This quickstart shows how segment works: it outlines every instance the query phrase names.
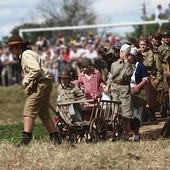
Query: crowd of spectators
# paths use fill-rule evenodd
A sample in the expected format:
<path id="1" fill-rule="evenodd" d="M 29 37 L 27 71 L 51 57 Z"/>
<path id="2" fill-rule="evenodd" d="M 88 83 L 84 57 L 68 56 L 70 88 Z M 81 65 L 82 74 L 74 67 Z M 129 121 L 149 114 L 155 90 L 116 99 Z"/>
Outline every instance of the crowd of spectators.
<path id="1" fill-rule="evenodd" d="M 86 35 L 66 43 L 64 33 L 58 33 L 53 39 L 56 41 L 52 43 L 48 37 L 44 35 L 37 37 L 37 42 L 30 44 L 30 48 L 34 51 L 38 53 L 43 60 L 45 64 L 49 70 L 54 82 L 58 84 L 58 77 L 59 73 L 62 69 L 68 63 L 72 63 L 72 67 L 75 69 L 82 58 L 86 57 L 91 59 L 93 64 L 98 65 L 100 61 L 99 58 L 100 54 L 105 46 L 110 50 L 113 46 L 121 41 L 120 37 L 114 36 L 110 30 L 102 37 L 101 35 L 94 35 L 91 31 Z M 0 85 L 4 86 L 8 86 L 16 84 L 21 84 L 23 79 L 22 72 L 20 65 L 14 56 L 9 51 L 8 47 L 4 46 L 0 48 Z M 155 18 L 161 29 L 157 31 L 160 32 L 162 27 L 161 14 L 162 16 L 162 5 L 158 4 L 155 13 Z M 170 4 L 169 3 L 164 13 L 167 17 L 170 21 Z"/>
<path id="2" fill-rule="evenodd" d="M 83 36 L 76 40 L 73 40 L 67 43 L 66 43 L 64 35 L 62 33 L 58 33 L 55 38 L 55 43 L 52 44 L 49 38 L 45 35 L 37 37 L 37 41 L 33 44 L 29 44 L 29 47 L 34 51 L 38 53 L 43 60 L 45 65 L 46 65 L 55 83 L 58 83 L 58 77 L 59 73 L 64 67 L 67 63 L 71 63 L 74 69 L 75 69 L 82 58 L 86 57 L 91 59 L 94 65 L 97 61 L 98 63 L 99 55 L 105 46 L 109 49 L 115 44 L 119 42 L 121 38 L 112 36 L 112 32 L 108 31 L 102 39 L 100 35 L 95 35 L 91 32 L 88 33 L 87 36 Z M 23 79 L 22 72 L 20 65 L 13 54 L 11 54 L 9 49 L 6 45 L 0 49 L 0 84 L 3 86 L 10 86 L 16 84 L 21 84 Z"/>

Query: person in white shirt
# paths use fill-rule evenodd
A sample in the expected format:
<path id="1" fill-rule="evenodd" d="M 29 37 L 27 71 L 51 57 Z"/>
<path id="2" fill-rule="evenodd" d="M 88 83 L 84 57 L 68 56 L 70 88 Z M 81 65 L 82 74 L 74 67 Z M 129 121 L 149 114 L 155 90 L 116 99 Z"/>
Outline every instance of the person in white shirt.
<path id="1" fill-rule="evenodd" d="M 132 97 L 133 105 L 134 109 L 134 113 L 133 117 L 130 122 L 131 122 L 131 129 L 133 133 L 132 141 L 139 141 L 139 132 L 141 119 L 141 115 L 143 110 L 143 108 L 146 104 L 146 98 L 145 89 L 146 84 L 150 82 L 150 76 L 146 68 L 143 64 L 144 63 L 138 62 L 137 54 L 138 56 L 137 49 L 135 48 L 131 48 L 130 54 L 128 58 L 129 62 L 134 64 L 135 65 L 135 69 L 131 78 L 130 84 Z"/>
<path id="2" fill-rule="evenodd" d="M 170 4 L 169 2 L 168 7 L 165 11 L 166 16 L 167 15 L 169 23 L 170 21 Z"/>
<path id="3" fill-rule="evenodd" d="M 93 66 L 95 64 L 95 60 L 96 60 L 98 56 L 97 52 L 94 48 L 94 45 L 89 44 L 88 47 L 88 48 L 85 55 L 86 55 L 87 58 L 91 59 Z"/>
<path id="4" fill-rule="evenodd" d="M 10 52 L 8 49 L 4 49 L 2 54 L 1 57 L 2 66 L 3 66 L 1 74 L 2 80 L 2 85 L 4 86 L 8 86 L 12 84 L 12 64 L 15 62 L 13 58 L 13 54 L 11 53 Z"/>
<path id="5" fill-rule="evenodd" d="M 163 24 L 161 20 L 161 15 L 162 5 L 158 4 L 160 5 L 157 5 L 157 7 L 155 11 L 155 20 L 158 24 L 159 25 L 158 32 L 161 32 L 162 26 Z"/>

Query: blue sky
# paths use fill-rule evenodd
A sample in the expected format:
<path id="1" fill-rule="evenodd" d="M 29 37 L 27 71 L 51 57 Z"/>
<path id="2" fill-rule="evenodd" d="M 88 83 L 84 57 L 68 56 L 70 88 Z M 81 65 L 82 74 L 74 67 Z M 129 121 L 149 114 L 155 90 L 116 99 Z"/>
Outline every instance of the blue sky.
<path id="1" fill-rule="evenodd" d="M 142 4 L 145 3 L 146 5 L 146 9 L 147 15 L 151 15 L 154 11 L 156 8 L 157 4 L 162 4 L 163 8 L 162 11 L 164 12 L 170 2 L 170 0 L 161 0 L 163 1 L 157 0 L 93 0 L 93 7 L 97 13 L 99 17 L 100 23 L 97 24 L 105 24 L 129 22 L 136 21 L 140 21 L 141 19 L 140 18 L 142 14 Z M 0 38 L 1 40 L 3 35 L 4 36 L 10 35 L 10 31 L 16 26 L 23 24 L 24 22 L 31 21 L 31 11 L 40 0 L 0 0 L 0 9 L 1 13 L 0 18 Z M 130 31 L 133 29 L 130 27 L 125 27 L 123 28 L 114 28 L 113 31 L 122 34 Z M 37 16 L 37 20 L 40 19 Z"/>

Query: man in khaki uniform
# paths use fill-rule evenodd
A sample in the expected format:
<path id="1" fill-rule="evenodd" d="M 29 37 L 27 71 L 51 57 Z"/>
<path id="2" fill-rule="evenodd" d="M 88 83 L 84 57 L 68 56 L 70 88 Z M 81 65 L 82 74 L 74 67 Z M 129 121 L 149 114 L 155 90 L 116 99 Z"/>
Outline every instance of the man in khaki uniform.
<path id="1" fill-rule="evenodd" d="M 170 32 L 166 31 L 163 34 L 162 41 L 163 41 L 162 45 L 158 48 L 160 56 L 161 56 L 161 61 L 163 69 L 163 71 L 164 85 L 163 83 L 165 90 L 168 86 L 169 100 L 169 104 L 168 108 L 169 106 L 168 110 L 170 107 Z"/>
<path id="2" fill-rule="evenodd" d="M 60 142 L 54 123 L 49 114 L 49 101 L 50 93 L 52 89 L 52 83 L 51 78 L 49 75 L 48 71 L 43 64 L 39 55 L 31 50 L 26 48 L 21 37 L 17 35 L 18 36 L 13 36 L 9 37 L 8 44 L 12 53 L 18 57 L 18 60 L 20 60 L 24 75 L 23 86 L 28 97 L 25 104 L 24 111 L 24 127 L 23 136 L 21 142 L 17 145 L 20 146 L 24 146 L 29 144 L 32 138 L 32 133 L 34 126 L 35 119 L 38 115 L 42 121 L 49 133 L 51 141 L 55 144 L 61 144 L 61 140 Z"/>
<path id="3" fill-rule="evenodd" d="M 151 50 L 153 53 L 154 61 L 153 59 L 154 63 L 151 65 L 153 65 L 152 68 L 153 66 L 151 73 L 150 72 L 152 80 L 153 82 L 152 81 L 153 86 L 157 89 L 158 84 L 163 81 L 163 68 L 161 62 L 161 56 L 160 56 L 158 48 L 161 46 L 161 42 L 162 36 L 160 33 L 157 33 L 153 35 L 151 41 L 152 45 Z"/>
<path id="4" fill-rule="evenodd" d="M 151 102 L 147 101 L 147 103 L 145 111 L 143 115 L 143 121 L 154 121 L 156 120 L 155 111 L 155 107 L 157 103 L 157 100 L 155 100 L 155 95 L 157 99 L 157 88 L 158 84 L 162 81 L 162 68 L 160 58 L 157 52 L 154 51 L 154 53 L 150 48 L 148 38 L 140 38 L 139 43 L 139 45 L 142 57 L 142 61 L 145 66 L 146 67 L 149 74 L 150 74 L 152 87 L 154 95 L 153 94 L 154 98 L 150 98 L 150 101 L 153 101 Z"/>
<path id="5" fill-rule="evenodd" d="M 112 79 L 111 81 L 111 76 L 108 81 L 108 86 L 110 89 L 113 100 L 120 101 L 121 101 L 121 113 L 124 119 L 125 131 L 125 135 L 126 135 L 125 139 L 127 140 L 129 139 L 130 125 L 130 119 L 132 118 L 133 114 L 133 109 L 130 84 L 131 77 L 134 71 L 134 65 L 133 65 L 128 61 L 128 57 L 130 54 L 131 47 L 127 44 L 125 44 L 121 47 L 120 52 L 120 59 L 119 59 L 111 65 L 111 73 Z"/>
<path id="6" fill-rule="evenodd" d="M 160 58 L 158 53 L 159 52 L 154 49 L 153 51 L 151 50 L 147 51 L 142 53 L 143 59 L 143 63 L 147 69 L 151 77 L 151 82 L 152 84 L 155 88 L 156 89 L 159 82 L 163 81 L 162 80 L 163 71 Z"/>
<path id="7" fill-rule="evenodd" d="M 166 82 L 168 65 L 168 60 L 170 56 L 170 33 L 166 32 L 165 32 L 162 37 L 163 41 L 162 45 L 159 46 L 158 51 L 160 56 L 161 62 L 163 69 L 163 73 L 164 81 Z"/>

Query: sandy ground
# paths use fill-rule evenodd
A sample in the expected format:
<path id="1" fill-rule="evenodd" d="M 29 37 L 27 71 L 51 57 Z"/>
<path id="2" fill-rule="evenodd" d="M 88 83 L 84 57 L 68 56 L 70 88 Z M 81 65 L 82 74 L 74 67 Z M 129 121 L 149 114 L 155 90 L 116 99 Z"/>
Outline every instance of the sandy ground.
<path id="1" fill-rule="evenodd" d="M 161 118 L 159 111 L 157 114 L 156 112 L 157 121 L 153 122 L 142 122 L 140 130 L 140 134 L 143 139 L 152 139 L 154 140 L 161 137 L 160 134 L 163 127 L 166 121 L 166 118 Z"/>

